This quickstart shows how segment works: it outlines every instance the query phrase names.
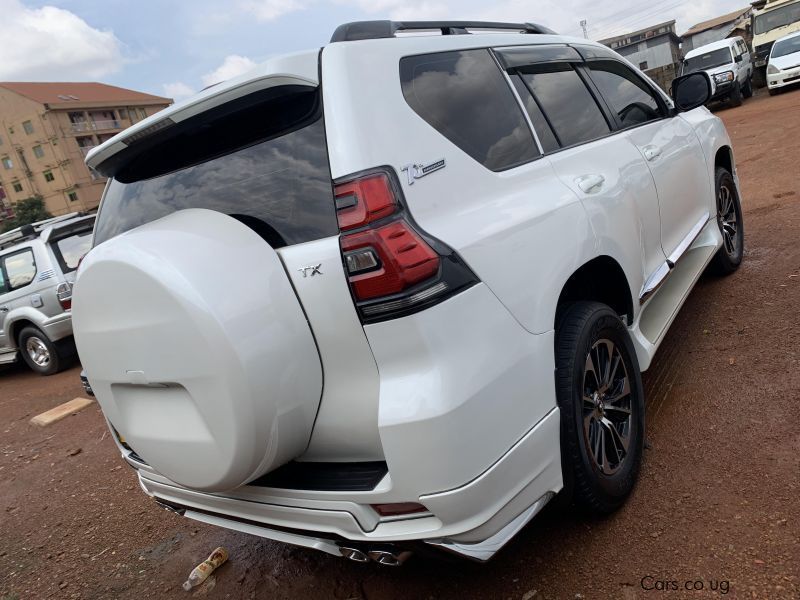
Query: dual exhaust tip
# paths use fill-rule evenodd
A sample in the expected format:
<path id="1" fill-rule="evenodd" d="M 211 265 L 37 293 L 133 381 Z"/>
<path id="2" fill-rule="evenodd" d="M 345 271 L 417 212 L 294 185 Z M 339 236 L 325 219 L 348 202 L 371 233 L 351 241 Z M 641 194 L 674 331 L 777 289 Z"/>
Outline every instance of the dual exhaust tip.
<path id="1" fill-rule="evenodd" d="M 412 552 L 398 549 L 390 546 L 382 547 L 370 550 L 365 550 L 350 546 L 340 546 L 341 555 L 345 558 L 352 561 L 362 563 L 375 562 L 382 565 L 397 567 L 402 565 L 407 559 L 411 557 Z"/>

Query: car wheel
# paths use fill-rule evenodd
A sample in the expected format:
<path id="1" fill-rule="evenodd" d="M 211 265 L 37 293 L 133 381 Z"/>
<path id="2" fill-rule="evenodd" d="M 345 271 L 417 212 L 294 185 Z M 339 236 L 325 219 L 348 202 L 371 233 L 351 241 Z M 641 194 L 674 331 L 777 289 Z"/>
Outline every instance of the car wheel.
<path id="1" fill-rule="evenodd" d="M 33 371 L 43 375 L 51 375 L 57 373 L 60 369 L 62 362 L 62 357 L 56 345 L 51 341 L 38 329 L 34 327 L 26 327 L 21 332 L 19 336 L 19 349 L 25 362 Z"/>
<path id="2" fill-rule="evenodd" d="M 579 302 L 569 306 L 562 314 L 556 331 L 556 392 L 561 415 L 561 440 L 562 462 L 566 488 L 571 488 L 573 499 L 580 507 L 598 515 L 610 513 L 620 507 L 633 489 L 640 469 L 644 440 L 644 394 L 638 362 L 628 331 L 618 315 L 606 305 L 594 302 Z"/>
<path id="3" fill-rule="evenodd" d="M 740 199 L 735 181 L 730 172 L 723 168 L 717 168 L 716 176 L 717 222 L 723 238 L 723 244 L 713 259 L 713 268 L 718 274 L 725 275 L 732 273 L 738 269 L 743 259 L 744 243 L 744 227 Z"/>
<path id="4" fill-rule="evenodd" d="M 730 99 L 730 106 L 734 107 L 738 107 L 742 105 L 742 91 L 741 86 L 738 81 L 734 85 L 733 91 L 731 92 Z"/>
<path id="5" fill-rule="evenodd" d="M 748 99 L 753 96 L 753 90 L 752 79 L 748 77 L 748 78 L 742 91 L 743 96 Z"/>

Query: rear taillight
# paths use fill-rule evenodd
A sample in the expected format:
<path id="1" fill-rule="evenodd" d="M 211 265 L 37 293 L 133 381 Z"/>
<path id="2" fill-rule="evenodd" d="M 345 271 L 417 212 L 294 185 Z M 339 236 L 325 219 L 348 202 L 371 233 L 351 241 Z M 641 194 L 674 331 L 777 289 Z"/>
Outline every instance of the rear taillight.
<path id="1" fill-rule="evenodd" d="M 57 297 L 60 304 L 63 310 L 71 310 L 72 296 L 72 284 L 68 282 L 62 282 L 57 288 Z"/>
<path id="2" fill-rule="evenodd" d="M 343 262 L 359 312 L 364 322 L 374 322 L 406 315 L 435 304 L 477 282 L 474 275 L 451 249 L 441 242 L 425 234 L 414 225 L 401 200 L 399 186 L 393 175 L 385 171 L 379 171 L 338 183 L 335 188 L 337 216 L 342 235 L 340 240 Z"/>

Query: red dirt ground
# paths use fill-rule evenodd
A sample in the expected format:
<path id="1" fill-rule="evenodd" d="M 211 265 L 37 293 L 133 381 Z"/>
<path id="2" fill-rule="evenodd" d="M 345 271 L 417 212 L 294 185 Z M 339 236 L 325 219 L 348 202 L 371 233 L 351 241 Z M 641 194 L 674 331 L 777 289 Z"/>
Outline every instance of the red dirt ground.
<path id="1" fill-rule="evenodd" d="M 194 523 L 158 509 L 139 489 L 134 472 L 120 460 L 96 405 L 43 430 L 28 423 L 30 417 L 81 394 L 77 368 L 45 379 L 18 368 L 0 370 L 0 599 L 85 598 L 187 598 L 180 585 L 191 569 L 219 544 L 230 550 L 231 560 L 191 597 L 224 598 L 537 598 L 693 598 L 716 597 L 785 599 L 800 598 L 800 318 L 797 307 L 800 302 L 800 90 L 773 98 L 761 94 L 739 108 L 720 111 L 734 141 L 744 198 L 747 254 L 743 267 L 729 279 L 703 278 L 679 316 L 645 380 L 648 392 L 648 436 L 650 441 L 639 484 L 627 506 L 602 521 L 546 510 L 487 566 L 412 560 L 401 569 L 356 564 L 302 549 Z M 680 591 L 643 590 L 642 580 L 648 588 L 660 581 L 676 581 Z M 703 582 L 704 591 L 685 591 L 685 581 Z"/>

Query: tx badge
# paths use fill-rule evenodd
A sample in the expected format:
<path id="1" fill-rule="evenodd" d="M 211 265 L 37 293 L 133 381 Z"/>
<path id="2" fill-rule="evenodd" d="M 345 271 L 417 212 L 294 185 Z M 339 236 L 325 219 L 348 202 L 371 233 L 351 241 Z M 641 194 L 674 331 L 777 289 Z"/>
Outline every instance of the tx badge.
<path id="1" fill-rule="evenodd" d="M 304 278 L 317 276 L 318 275 L 324 275 L 321 271 L 321 264 L 319 264 L 314 266 L 310 266 L 298 269 L 298 273 L 299 272 L 303 273 Z"/>
<path id="2" fill-rule="evenodd" d="M 421 178 L 434 172 L 442 169 L 446 166 L 446 162 L 444 158 L 440 159 L 427 165 L 415 164 L 410 164 L 403 167 L 402 171 L 407 173 L 408 185 L 413 185 L 416 180 Z"/>

